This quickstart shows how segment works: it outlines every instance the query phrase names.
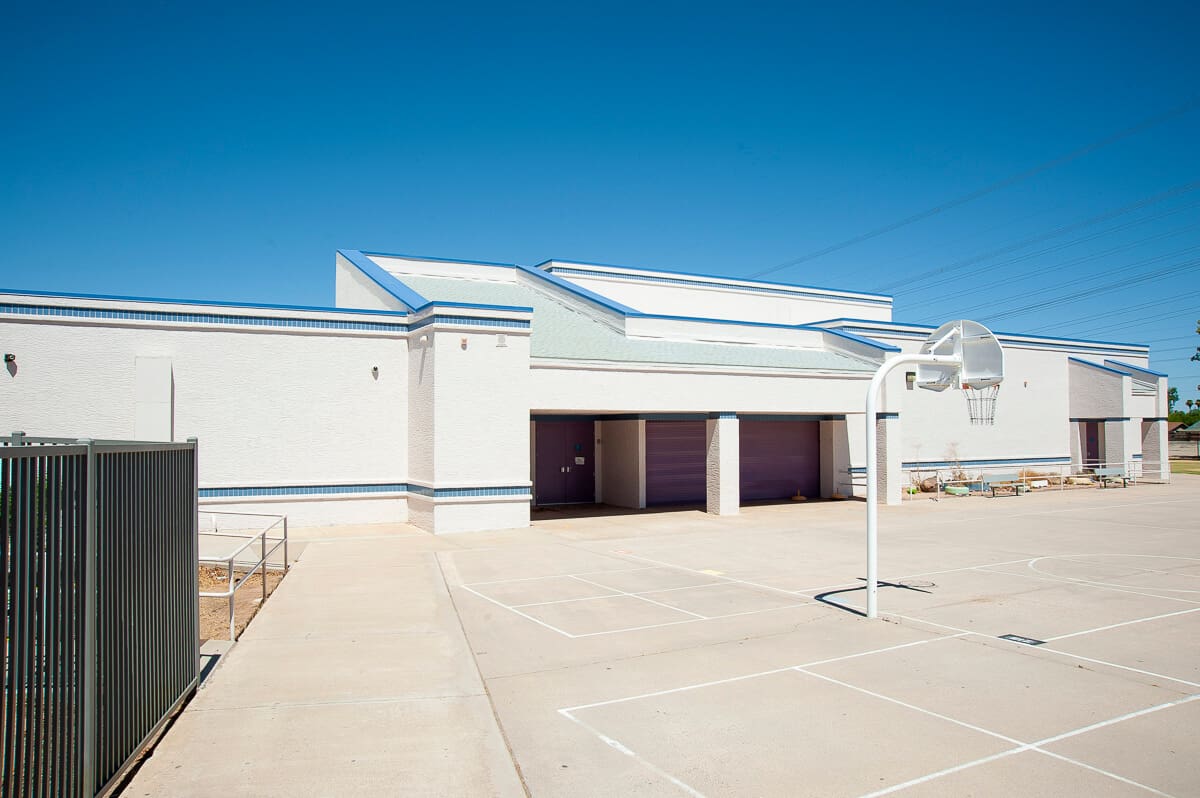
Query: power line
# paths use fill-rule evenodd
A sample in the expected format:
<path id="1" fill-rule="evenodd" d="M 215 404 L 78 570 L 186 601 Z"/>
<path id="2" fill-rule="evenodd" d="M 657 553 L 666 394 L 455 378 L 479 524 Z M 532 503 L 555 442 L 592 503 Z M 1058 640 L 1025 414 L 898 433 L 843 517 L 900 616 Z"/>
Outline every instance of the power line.
<path id="1" fill-rule="evenodd" d="M 941 267 L 935 268 L 887 285 L 878 290 L 883 292 L 902 285 L 917 283 L 919 287 L 896 292 L 896 296 L 924 289 L 930 284 L 923 282 L 929 278 L 936 277 L 1005 254 L 1090 226 L 1192 191 L 1200 188 L 1200 181 L 1193 181 L 1167 190 L 1127 205 L 1119 207 L 1071 224 L 1061 226 L 985 253 L 969 257 Z M 1141 220 L 1136 220 L 1109 229 L 1103 233 L 1118 231 L 1145 221 L 1158 219 L 1162 216 L 1151 216 Z M 1088 237 L 1083 237 L 1067 244 L 1082 242 L 1094 239 L 1095 235 Z M 1056 249 L 1052 247 L 1035 254 L 1044 254 Z M 1174 208 L 1161 215 L 1170 215 L 1178 211 Z"/>
<path id="2" fill-rule="evenodd" d="M 1146 322 L 1150 322 L 1177 316 L 1183 311 L 1175 310 L 1146 316 L 1138 320 L 1139 323 Z M 1097 334 L 1126 326 L 1132 322 L 1127 322 L 1111 324 L 1096 328 L 1089 328 L 1080 334 Z"/>
<path id="3" fill-rule="evenodd" d="M 1065 288 L 1132 271 L 1138 268 L 1157 263 L 1173 257 L 1184 255 L 1199 249 L 1200 244 L 1178 250 L 1146 258 L 1103 271 L 1060 283 L 1059 287 Z M 1012 297 L 987 302 L 956 311 L 960 313 L 967 313 L 977 310 L 993 308 L 997 303 L 1019 298 Z M 1064 297 L 1057 297 L 1044 300 L 1037 304 L 1051 306 Z M 1132 285 L 1142 281 L 1142 275 L 1132 280 L 1127 278 L 1125 283 L 1116 285 Z M 990 314 L 994 317 L 998 315 L 1007 315 L 1011 312 L 1005 311 L 1001 314 Z"/>
<path id="4" fill-rule="evenodd" d="M 1033 303 L 984 317 L 992 320 L 1001 319 L 1074 302 L 1096 295 L 1122 289 L 1192 268 L 1200 264 L 1200 259 L 1193 259 L 1130 279 L 1126 279 L 1078 292 Z"/>
<path id="5" fill-rule="evenodd" d="M 1089 315 L 1066 321 L 1057 322 L 1028 329 L 1028 333 L 1036 333 L 1050 329 L 1069 328 L 1075 324 L 1083 323 L 1096 320 L 1094 315 Z M 1163 305 L 1166 300 L 1159 298 L 1137 305 L 1125 307 L 1117 310 L 1106 311 L 1107 316 L 1122 315 L 1157 306 Z M 1200 289 L 1168 298 L 1172 300 L 1181 300 L 1200 295 Z M 1172 314 L 1180 311 L 1172 311 Z"/>
<path id="6" fill-rule="evenodd" d="M 1200 221 L 1190 225 L 1155 234 L 1132 242 L 1128 242 L 1111 248 L 1047 266 L 1039 264 L 1030 269 L 1014 274 L 1005 274 L 1004 283 L 1008 285 L 1042 275 L 1053 269 L 1061 269 L 1095 261 L 1151 242 L 1185 233 L 1200 227 Z M 977 274 L 981 274 L 995 268 L 1010 265 L 1071 246 L 1082 241 L 1100 237 L 1095 235 L 1044 250 L 979 268 L 953 279 L 960 280 Z M 994 288 L 991 283 L 978 286 L 971 286 L 959 291 L 947 294 L 941 294 L 936 298 L 919 301 L 909 306 L 909 310 L 940 303 L 953 298 L 977 293 Z"/>
<path id="7" fill-rule="evenodd" d="M 1200 95 L 1175 108 L 1143 120 L 1136 124 L 1056 158 L 987 186 L 907 217 L 835 244 L 748 275 L 749 278 L 759 278 L 783 269 L 788 268 L 877 237 L 968 203 L 1002 189 L 1016 184 L 1056 167 L 1084 156 L 1123 139 L 1151 128 L 1176 117 L 1200 108 Z"/>

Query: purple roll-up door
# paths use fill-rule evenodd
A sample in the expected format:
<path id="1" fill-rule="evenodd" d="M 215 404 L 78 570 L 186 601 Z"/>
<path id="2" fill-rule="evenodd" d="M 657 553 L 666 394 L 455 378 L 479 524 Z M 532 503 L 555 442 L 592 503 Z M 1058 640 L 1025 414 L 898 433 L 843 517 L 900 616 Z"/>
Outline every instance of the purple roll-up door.
<path id="1" fill-rule="evenodd" d="M 594 428 L 591 420 L 548 421 L 538 420 L 535 425 L 535 459 L 534 504 L 540 505 L 595 502 Z"/>
<path id="2" fill-rule="evenodd" d="M 740 422 L 740 488 L 742 501 L 788 498 L 798 493 L 811 498 L 820 496 L 819 421 L 755 421 L 742 418 Z"/>
<path id="3" fill-rule="evenodd" d="M 686 504 L 704 503 L 707 497 L 706 476 L 706 421 L 646 421 L 646 505 Z"/>

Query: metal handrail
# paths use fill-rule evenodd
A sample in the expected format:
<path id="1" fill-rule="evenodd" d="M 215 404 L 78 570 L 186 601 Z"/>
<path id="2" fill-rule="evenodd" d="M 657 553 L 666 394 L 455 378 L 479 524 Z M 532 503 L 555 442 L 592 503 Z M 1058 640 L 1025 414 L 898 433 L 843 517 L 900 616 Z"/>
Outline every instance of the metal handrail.
<path id="1" fill-rule="evenodd" d="M 215 529 L 211 534 L 223 537 L 246 538 L 245 542 L 232 552 L 223 557 L 199 557 L 199 564 L 226 567 L 229 587 L 224 591 L 200 591 L 198 595 L 203 598 L 227 598 L 229 603 L 229 638 L 231 642 L 236 642 L 235 603 L 236 593 L 256 571 L 261 570 L 262 602 L 267 599 L 267 570 L 269 558 L 282 548 L 283 552 L 283 568 L 285 575 L 289 567 L 287 515 L 214 511 L 204 510 L 206 514 L 213 516 L 245 516 L 276 519 L 270 525 L 248 536 L 229 532 L 221 533 Z M 261 546 L 259 560 L 244 570 L 240 579 L 235 579 L 234 566 L 238 557 L 256 542 Z M 269 538 L 266 534 L 282 524 L 282 538 Z M 273 544 L 268 550 L 267 543 L 273 540 Z"/>

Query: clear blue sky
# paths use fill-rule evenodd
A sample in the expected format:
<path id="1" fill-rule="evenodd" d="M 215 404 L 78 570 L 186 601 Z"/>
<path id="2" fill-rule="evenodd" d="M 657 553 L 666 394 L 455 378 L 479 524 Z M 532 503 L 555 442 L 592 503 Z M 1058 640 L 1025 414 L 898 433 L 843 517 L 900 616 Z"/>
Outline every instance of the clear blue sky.
<path id="1" fill-rule="evenodd" d="M 551 257 L 734 275 L 758 273 L 954 200 L 1104 139 L 1200 96 L 1200 14 L 1194 3 L 804 4 L 601 3 L 532 5 L 338 4 L 312 9 L 297 3 L 214 10 L 195 4 L 18 5 L 8 9 L 0 33 L 0 159 L 0 287 L 305 304 L 332 304 L 333 252 L 338 247 L 527 263 Z M 947 211 L 771 273 L 768 279 L 869 290 L 895 286 L 897 319 L 933 322 L 964 314 L 1000 329 L 1153 343 L 1155 366 L 1170 372 L 1183 398 L 1200 398 L 1200 364 L 1186 360 L 1200 340 L 1200 185 L 1159 196 L 1200 179 L 1200 109 L 1193 109 Z M 1092 289 L 1097 293 L 1031 311 L 1023 307 Z M 919 274 L 958 265 L 935 279 Z"/>

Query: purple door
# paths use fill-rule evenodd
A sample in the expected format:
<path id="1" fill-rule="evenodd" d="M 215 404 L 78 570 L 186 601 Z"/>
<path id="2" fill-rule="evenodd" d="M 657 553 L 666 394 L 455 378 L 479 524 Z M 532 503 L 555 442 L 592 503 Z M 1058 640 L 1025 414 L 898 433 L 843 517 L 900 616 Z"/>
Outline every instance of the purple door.
<path id="1" fill-rule="evenodd" d="M 1084 422 L 1085 454 L 1085 465 L 1093 467 L 1099 465 L 1101 461 L 1100 452 L 1100 423 L 1095 421 L 1088 421 Z"/>
<path id="2" fill-rule="evenodd" d="M 689 504 L 705 502 L 707 494 L 706 479 L 706 421 L 646 421 L 646 505 Z"/>
<path id="3" fill-rule="evenodd" d="M 534 498 L 537 505 L 577 503 L 590 503 L 595 501 L 594 440 L 593 422 L 589 420 L 555 421 L 538 420 L 535 425 L 535 463 Z"/>
<path id="4" fill-rule="evenodd" d="M 740 423 L 740 488 L 742 501 L 788 498 L 798 493 L 811 498 L 820 496 L 819 421 L 754 421 L 743 418 Z"/>

